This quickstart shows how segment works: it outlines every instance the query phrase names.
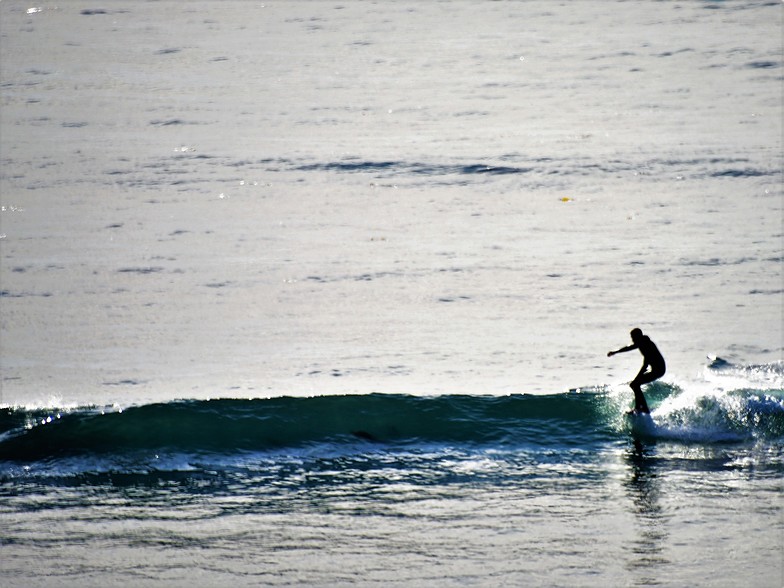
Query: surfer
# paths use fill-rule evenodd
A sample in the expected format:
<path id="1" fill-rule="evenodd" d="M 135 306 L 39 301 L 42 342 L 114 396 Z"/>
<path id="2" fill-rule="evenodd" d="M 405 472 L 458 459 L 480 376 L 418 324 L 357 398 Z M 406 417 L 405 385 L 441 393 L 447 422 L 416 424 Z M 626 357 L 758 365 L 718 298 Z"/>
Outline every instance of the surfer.
<path id="1" fill-rule="evenodd" d="M 650 383 L 662 377 L 666 371 L 665 360 L 654 343 L 649 337 L 645 336 L 639 328 L 635 328 L 630 332 L 633 344 L 608 353 L 608 358 L 616 354 L 638 349 L 643 356 L 644 361 L 642 367 L 634 379 L 629 385 L 634 392 L 635 400 L 635 413 L 649 413 L 650 411 L 641 389 L 641 385 Z M 650 372 L 646 370 L 650 367 Z"/>

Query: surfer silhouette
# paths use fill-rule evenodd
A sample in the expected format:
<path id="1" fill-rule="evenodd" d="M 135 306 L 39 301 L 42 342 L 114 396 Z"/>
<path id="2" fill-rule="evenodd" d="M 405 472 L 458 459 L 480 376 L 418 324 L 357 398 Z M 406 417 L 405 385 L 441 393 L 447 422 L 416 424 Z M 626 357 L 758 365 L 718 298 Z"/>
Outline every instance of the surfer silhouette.
<path id="1" fill-rule="evenodd" d="M 629 385 L 634 392 L 635 400 L 635 413 L 649 413 L 650 411 L 641 389 L 641 385 L 650 383 L 660 378 L 665 374 L 666 368 L 664 359 L 653 341 L 638 328 L 634 328 L 630 333 L 633 344 L 608 353 L 608 357 L 635 349 L 639 349 L 644 359 L 643 366 Z"/>

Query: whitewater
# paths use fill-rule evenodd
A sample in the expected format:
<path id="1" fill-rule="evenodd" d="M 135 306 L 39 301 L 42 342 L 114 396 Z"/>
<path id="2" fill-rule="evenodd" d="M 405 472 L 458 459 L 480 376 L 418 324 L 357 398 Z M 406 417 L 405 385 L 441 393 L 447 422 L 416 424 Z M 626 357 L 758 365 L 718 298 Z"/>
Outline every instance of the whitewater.
<path id="1" fill-rule="evenodd" d="M 784 582 L 784 394 L 782 272 L 782 3 L 774 0 L 441 2 L 141 1 L 42 3 L 1 0 L 0 5 L 0 565 L 3 586 L 743 586 L 780 587 Z M 667 375 L 646 389 L 651 418 L 628 418 L 638 353 L 608 358 L 606 352 L 628 344 L 634 326 L 651 336 L 667 361 Z"/>

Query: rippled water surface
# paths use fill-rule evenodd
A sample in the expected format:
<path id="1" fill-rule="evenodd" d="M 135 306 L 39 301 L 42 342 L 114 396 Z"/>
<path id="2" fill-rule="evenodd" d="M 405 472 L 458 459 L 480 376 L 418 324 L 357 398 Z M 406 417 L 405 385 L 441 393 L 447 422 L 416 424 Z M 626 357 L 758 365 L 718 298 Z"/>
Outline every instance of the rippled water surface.
<path id="1" fill-rule="evenodd" d="M 0 1 L 0 423 L 0 503 L 3 582 L 11 586 L 417 585 L 600 586 L 782 585 L 782 76 L 782 3 L 770 0 L 485 3 L 176 1 L 39 4 Z M 664 381 L 645 390 L 654 408 L 652 421 L 628 422 L 629 382 L 640 365 L 636 352 L 608 359 L 637 325 L 653 338 L 668 362 Z"/>

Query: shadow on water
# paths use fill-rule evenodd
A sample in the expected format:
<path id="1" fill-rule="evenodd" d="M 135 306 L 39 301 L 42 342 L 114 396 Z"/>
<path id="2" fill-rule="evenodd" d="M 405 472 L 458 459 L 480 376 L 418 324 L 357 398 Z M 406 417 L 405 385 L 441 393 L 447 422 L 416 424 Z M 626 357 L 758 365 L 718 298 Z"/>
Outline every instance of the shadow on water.
<path id="1" fill-rule="evenodd" d="M 659 584 L 657 569 L 670 563 L 665 554 L 665 547 L 668 543 L 667 520 L 660 502 L 661 492 L 660 474 L 655 455 L 655 445 L 648 445 L 637 439 L 633 439 L 625 457 L 629 470 L 629 475 L 624 485 L 632 503 L 632 510 L 637 521 L 637 535 L 629 547 L 630 551 L 627 567 L 637 578 L 636 585 L 649 586 Z"/>

